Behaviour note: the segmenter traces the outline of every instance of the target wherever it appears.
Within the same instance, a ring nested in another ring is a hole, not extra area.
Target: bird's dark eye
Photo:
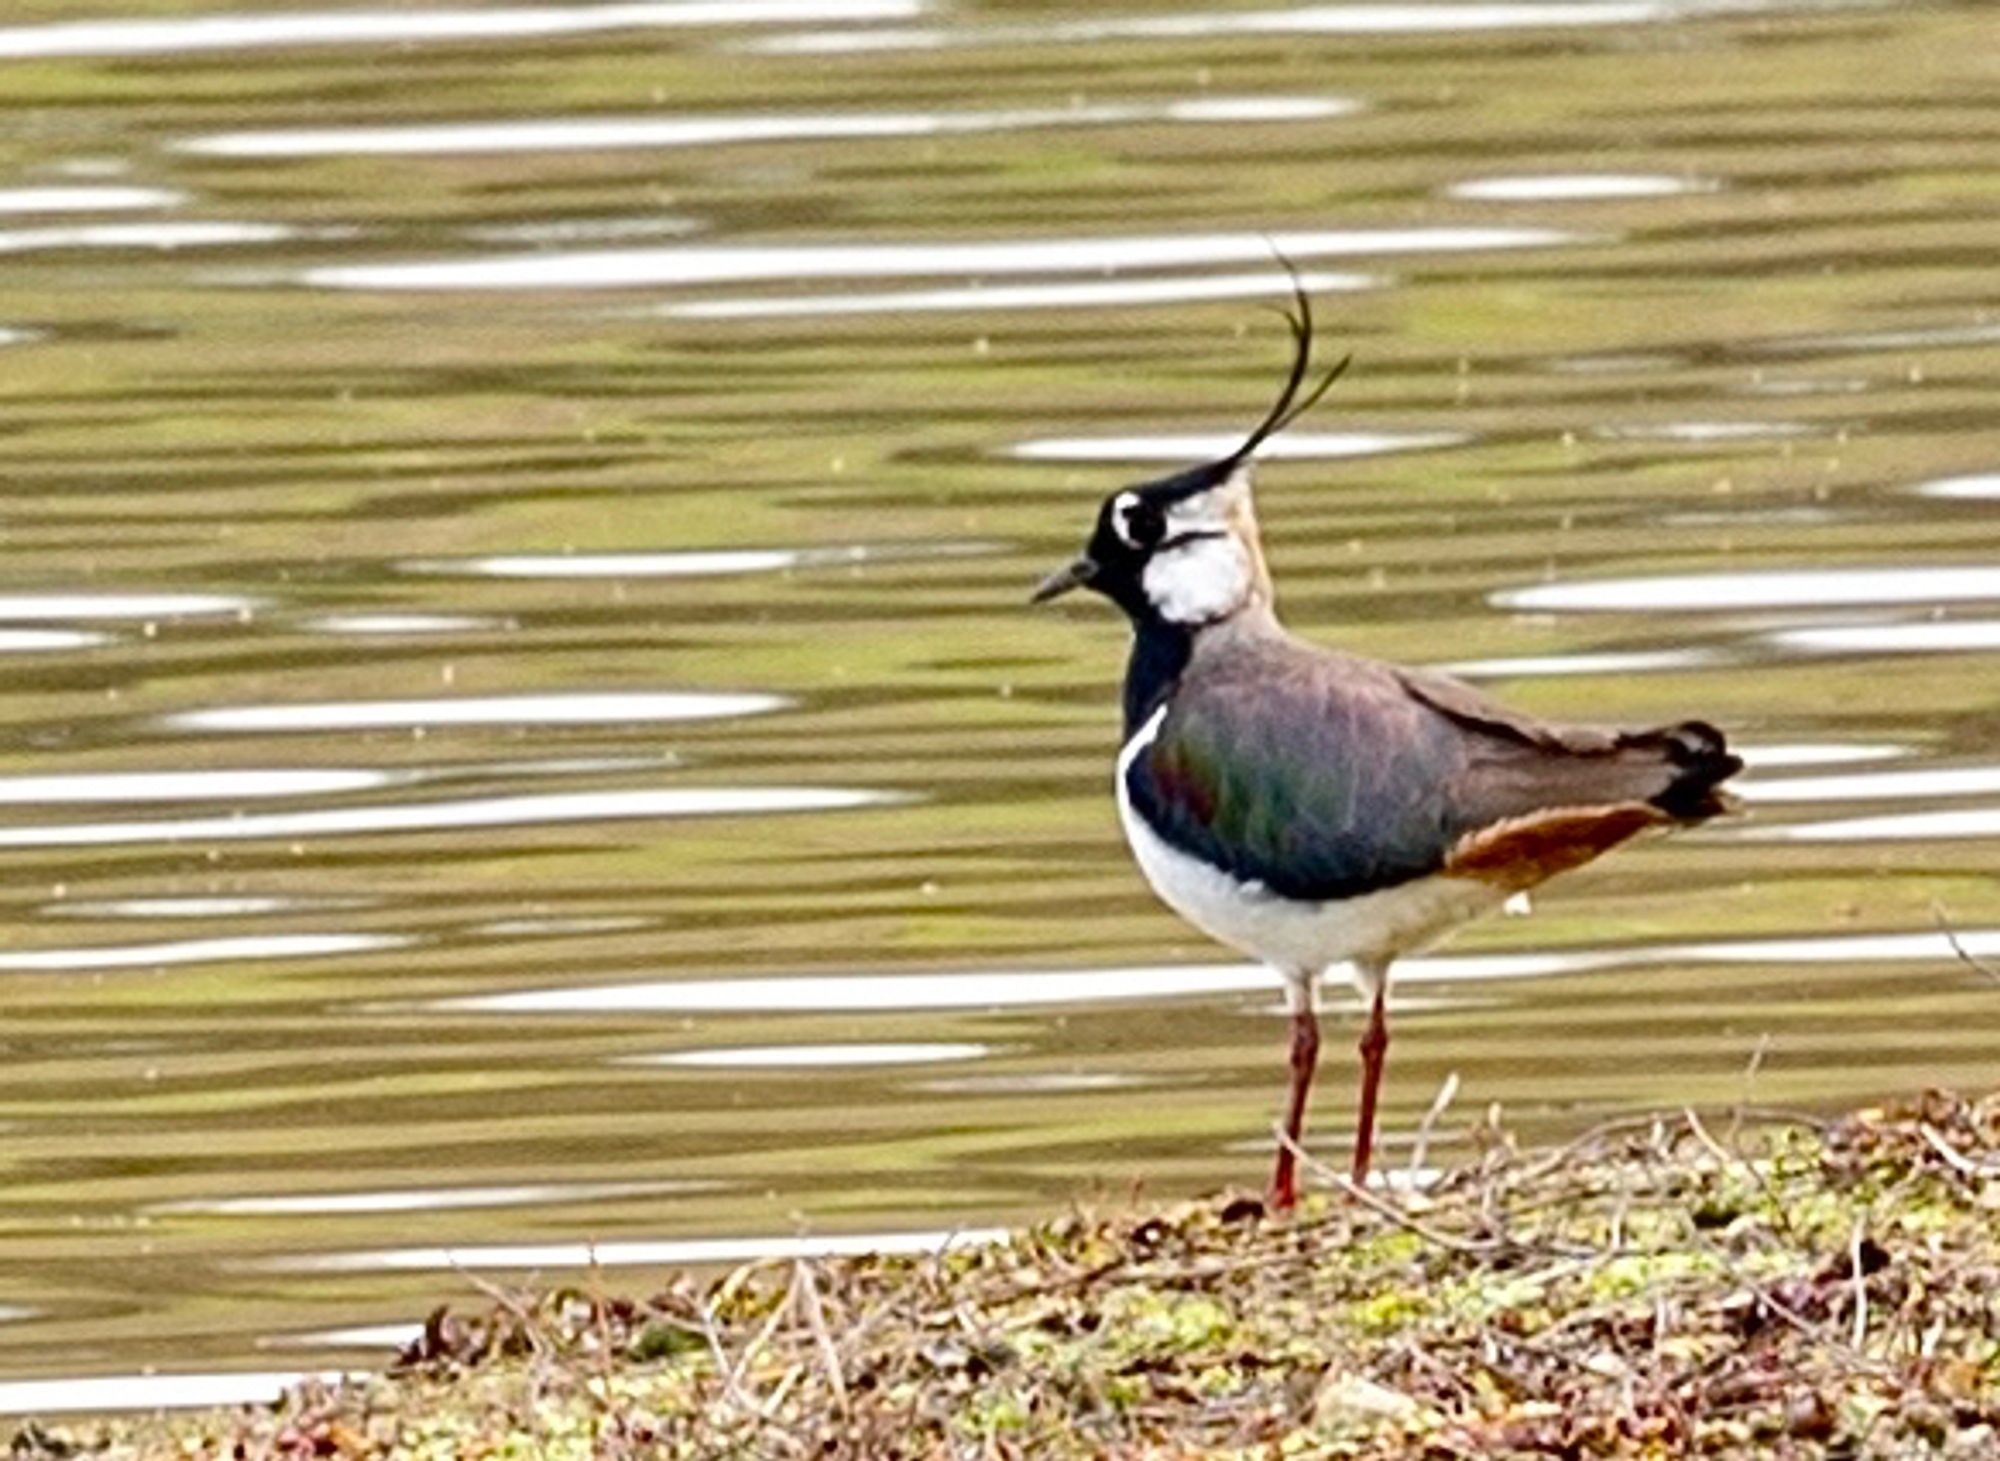
[[[1164,535],[1166,526],[1164,515],[1156,505],[1134,494],[1122,494],[1112,505],[1112,523],[1119,537],[1130,547],[1144,549],[1156,546]]]

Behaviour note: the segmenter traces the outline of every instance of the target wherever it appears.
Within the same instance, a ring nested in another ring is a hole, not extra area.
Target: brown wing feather
[[[1680,822],[1697,822],[1729,810],[1730,801],[1719,785],[1742,768],[1741,758],[1730,752],[1721,733],[1703,721],[1691,721],[1645,730],[1616,730],[1546,722],[1496,703],[1464,683],[1436,673],[1397,669],[1404,692],[1468,732],[1484,749],[1472,756],[1482,793],[1496,802],[1494,821],[1577,808],[1605,811],[1631,803],[1644,803]]]
[[[1418,700],[1461,726],[1529,746],[1587,756],[1604,754],[1616,748],[1619,735],[1593,727],[1554,724],[1498,703],[1461,681],[1440,673],[1397,666],[1393,671],[1405,690]]]

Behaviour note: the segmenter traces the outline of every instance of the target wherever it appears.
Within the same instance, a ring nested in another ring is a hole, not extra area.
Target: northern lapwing
[[[1392,962],[1484,911],[1647,830],[1695,824],[1726,810],[1720,784],[1742,767],[1715,727],[1700,721],[1633,731],[1550,724],[1506,708],[1450,676],[1323,648],[1298,639],[1278,623],[1252,502],[1251,461],[1258,447],[1314,405],[1348,364],[1344,359],[1307,390],[1314,325],[1302,286],[1287,317],[1296,347],[1284,388],[1263,420],[1225,457],[1116,492],[1104,501],[1084,552],[1034,590],[1034,603],[1086,586],[1122,608],[1134,630],[1123,690],[1123,744],[1115,763],[1119,817],[1138,863],[1161,900],[1207,934],[1272,966],[1285,977],[1291,1021],[1290,1086],[1270,1195],[1280,1209],[1297,1202],[1295,1157],[1319,1047],[1317,1003],[1321,974],[1344,963],[1368,1005],[1352,1169],[1356,1182],[1367,1180],[1387,1034],[1384,1003]]]

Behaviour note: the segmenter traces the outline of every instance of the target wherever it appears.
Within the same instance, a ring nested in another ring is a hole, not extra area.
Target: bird
[[[1315,345],[1310,296],[1294,272],[1292,302],[1283,312],[1294,342],[1290,368],[1274,404],[1233,450],[1215,459],[1116,491],[1103,499],[1083,552],[1033,589],[1038,605],[1081,587],[1109,599],[1131,623],[1113,787],[1121,825],[1139,867],[1161,901],[1210,937],[1276,969],[1288,993],[1290,1078],[1268,1198],[1279,1211],[1296,1206],[1305,1114],[1319,1053],[1319,995],[1323,976],[1343,965],[1367,1006],[1351,1172],[1356,1186],[1367,1184],[1387,1040],[1386,1000],[1393,963],[1481,915],[1643,833],[1695,825],[1731,808],[1723,783],[1743,766],[1715,725],[1696,719],[1644,730],[1553,723],[1513,710],[1450,675],[1324,647],[1297,637],[1279,623],[1252,496],[1252,456],[1323,398],[1351,361],[1344,357],[1308,388]]]

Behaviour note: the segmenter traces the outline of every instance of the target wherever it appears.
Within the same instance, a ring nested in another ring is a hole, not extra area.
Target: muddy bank
[[[1477,1156],[1418,1192],[1355,1192],[1325,1168],[1298,1215],[1277,1218],[1252,1196],[1224,1195],[1159,1211],[1074,1212],[1008,1239],[927,1256],[764,1263],[624,1297],[599,1284],[534,1294],[497,1291],[480,1311],[440,1311],[390,1374],[293,1393],[278,1407],[20,1430],[13,1455],[102,1457],[1154,1457],[1982,1457],[2000,1454],[2000,1100],[1930,1096],[1833,1120],[1767,1110],[1651,1116],[1610,1123],[1561,1148],[1520,1152],[1496,1129],[1475,1132]]]

